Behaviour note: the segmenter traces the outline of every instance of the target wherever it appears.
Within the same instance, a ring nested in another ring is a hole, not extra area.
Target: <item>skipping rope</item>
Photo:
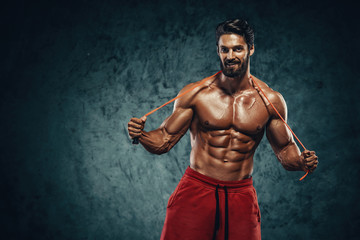
[[[149,112],[144,115],[146,117],[150,115],[158,110],[179,98],[180,98],[197,87],[201,85],[209,79],[219,74],[222,71],[220,71],[216,73],[215,74],[205,78],[195,85],[189,89],[178,95],[174,98],[165,103]],[[270,104],[271,106],[286,126],[302,147],[305,150],[303,151],[307,150],[305,147],[283,118],[269,99],[264,92],[251,75],[250,76],[251,80],[252,80]],[[139,142],[138,138],[134,138],[133,140],[133,144],[138,144]],[[304,176],[303,176],[299,179],[300,181],[304,179],[307,175],[308,175],[309,171],[309,169]]]

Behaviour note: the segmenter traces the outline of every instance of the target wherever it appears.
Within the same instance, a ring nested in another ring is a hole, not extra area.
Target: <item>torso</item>
[[[230,181],[243,179],[248,177],[252,174],[253,168],[253,157],[255,150],[263,136],[265,127],[270,118],[270,114],[264,101],[255,88],[252,87],[231,95],[227,93],[216,85],[213,81],[208,81],[197,93],[193,100],[194,117],[190,129],[192,150],[190,160],[190,167],[203,174],[216,179]]]

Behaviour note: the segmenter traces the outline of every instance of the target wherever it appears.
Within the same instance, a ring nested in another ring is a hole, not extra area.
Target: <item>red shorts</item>
[[[260,212],[257,200],[256,192],[253,186],[252,178],[236,181],[222,181],[211,178],[200,173],[188,167],[175,190],[170,197],[168,203],[165,221],[161,236],[161,240],[221,240],[225,239],[236,240],[257,240],[261,239],[260,223]]]

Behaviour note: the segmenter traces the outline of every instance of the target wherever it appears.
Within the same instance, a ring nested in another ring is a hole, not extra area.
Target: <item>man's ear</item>
[[[255,48],[254,43],[250,48],[250,56],[252,56],[255,50]]]

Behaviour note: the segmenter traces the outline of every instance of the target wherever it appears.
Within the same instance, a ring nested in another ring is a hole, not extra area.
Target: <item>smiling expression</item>
[[[245,73],[248,67],[249,60],[249,56],[253,54],[254,50],[254,46],[251,46],[249,49],[247,44],[243,37],[237,34],[222,34],[219,39],[217,52],[220,58],[220,62],[221,68],[225,76],[232,77],[238,77],[238,76],[242,77]]]

